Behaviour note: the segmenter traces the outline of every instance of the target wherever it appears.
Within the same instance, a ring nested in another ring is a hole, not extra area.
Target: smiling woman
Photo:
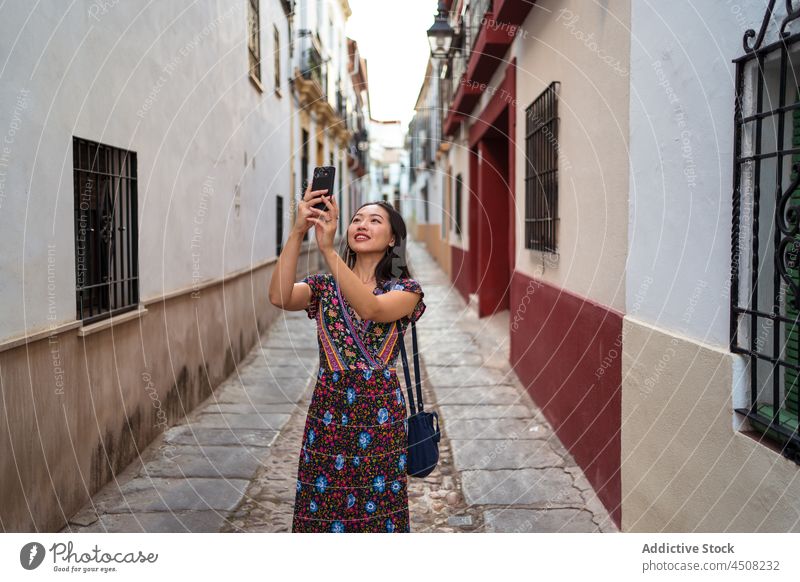
[[[316,321],[319,352],[317,379],[307,416],[298,463],[292,532],[410,532],[407,489],[407,417],[405,397],[397,376],[396,359],[399,352],[401,335],[410,323],[419,319],[426,309],[421,284],[410,275],[405,256],[406,226],[401,216],[388,203],[368,203],[359,208],[349,222],[342,246],[343,260],[332,247],[339,214],[334,200],[326,201],[327,211],[315,210],[313,192],[307,192],[297,220],[316,227],[316,240],[331,272],[308,275],[293,285],[289,278],[296,266],[295,243],[291,239],[283,251],[270,288],[273,304],[281,294],[276,277],[286,276],[288,301],[279,306],[291,310],[305,309],[309,318]],[[296,240],[302,240],[302,229]]]
[[[407,425],[405,397],[399,382],[395,363],[399,348],[399,335],[425,311],[421,286],[411,278],[389,281],[373,290],[375,294],[410,293],[419,299],[411,315],[392,322],[359,321],[332,274],[311,274],[304,279],[312,291],[312,302],[306,309],[309,317],[317,321],[320,366],[305,425],[303,442],[298,462],[297,483],[292,530],[296,532],[334,531],[349,532],[409,532],[406,464],[407,460]]]

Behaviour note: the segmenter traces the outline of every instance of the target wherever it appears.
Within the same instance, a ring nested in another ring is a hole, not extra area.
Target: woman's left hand
[[[333,245],[338,223],[339,210],[334,195],[328,198],[326,194],[323,200],[327,208],[325,211],[316,209],[317,217],[308,217],[308,220],[315,222],[315,237],[321,251],[333,250]]]

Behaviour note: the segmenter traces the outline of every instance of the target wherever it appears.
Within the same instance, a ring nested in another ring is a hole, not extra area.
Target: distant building
[[[371,167],[370,192],[370,200],[375,201],[382,200],[387,202],[402,213],[401,197],[407,193],[408,183],[407,176],[408,156],[404,143],[405,130],[398,121],[380,121],[372,119],[370,123],[371,135],[370,147]]]
[[[347,207],[347,217],[351,216],[355,211],[368,197],[369,182],[368,177],[370,161],[369,151],[370,143],[369,126],[370,112],[369,87],[366,58],[361,57],[356,40],[348,39],[349,51],[349,64],[350,80],[349,89],[351,97],[348,101],[348,126],[353,130],[353,136],[349,145],[348,156],[348,165],[352,174],[349,186],[349,203]]]
[[[299,110],[292,141],[298,144],[293,176],[297,176],[298,193],[303,192],[305,183],[311,183],[314,168],[320,166],[333,166],[336,170],[336,194],[340,210],[339,233],[353,205],[360,197],[360,178],[366,170],[363,166],[358,143],[368,140],[363,121],[364,95],[367,90],[363,59],[359,56],[357,44],[344,35],[345,24],[351,13],[347,0],[328,2],[298,0],[297,5],[297,41],[291,82]],[[306,240],[314,235],[312,229],[306,233]]]
[[[408,143],[410,170],[409,175],[410,189],[408,203],[403,210],[410,216],[410,221],[416,239],[425,243],[429,251],[446,269],[449,264],[450,244],[443,226],[449,223],[450,212],[447,206],[446,191],[448,181],[445,177],[446,169],[438,162],[441,156],[441,147],[449,147],[449,143],[442,140],[442,84],[440,80],[441,64],[437,61],[429,60],[424,79],[415,106],[415,113],[408,127]]]

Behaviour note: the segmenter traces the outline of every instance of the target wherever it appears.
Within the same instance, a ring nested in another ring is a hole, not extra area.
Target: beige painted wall
[[[446,258],[450,253],[450,248],[446,241],[441,240],[440,231],[441,225],[433,223],[413,223],[409,222],[408,225],[409,232],[415,241],[424,244],[426,249],[433,259],[436,260],[440,267],[444,268],[446,262]]]
[[[619,73],[603,60],[604,56],[618,61],[620,70],[629,71],[630,35],[630,0],[611,0],[601,3],[578,0],[540,0],[531,11],[506,58],[517,57],[516,192],[517,270],[623,312],[625,305],[625,263],[627,252],[628,195],[629,75]],[[558,227],[557,238],[560,257],[555,261],[524,247],[525,179],[525,110],[552,81],[561,81],[558,108],[560,121],[558,137],[559,159]],[[592,33],[594,46],[582,39]]]
[[[623,323],[622,375],[623,379],[621,451],[622,465],[622,531],[692,531],[773,532],[800,531],[800,485],[797,465],[749,435],[735,430],[732,398],[736,355],[668,333],[626,316]]]

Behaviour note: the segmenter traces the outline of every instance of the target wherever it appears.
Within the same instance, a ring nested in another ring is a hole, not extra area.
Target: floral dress
[[[398,380],[395,361],[400,348],[398,335],[425,312],[424,294],[418,282],[410,278],[393,279],[374,289],[374,295],[394,290],[406,290],[418,293],[420,298],[412,314],[390,323],[360,320],[343,295],[334,276],[326,273],[310,275],[302,280],[312,289],[311,303],[306,309],[309,318],[316,320],[320,360],[316,383],[307,415],[299,457],[292,528],[292,532],[410,532],[407,489],[407,416],[404,391]]]

